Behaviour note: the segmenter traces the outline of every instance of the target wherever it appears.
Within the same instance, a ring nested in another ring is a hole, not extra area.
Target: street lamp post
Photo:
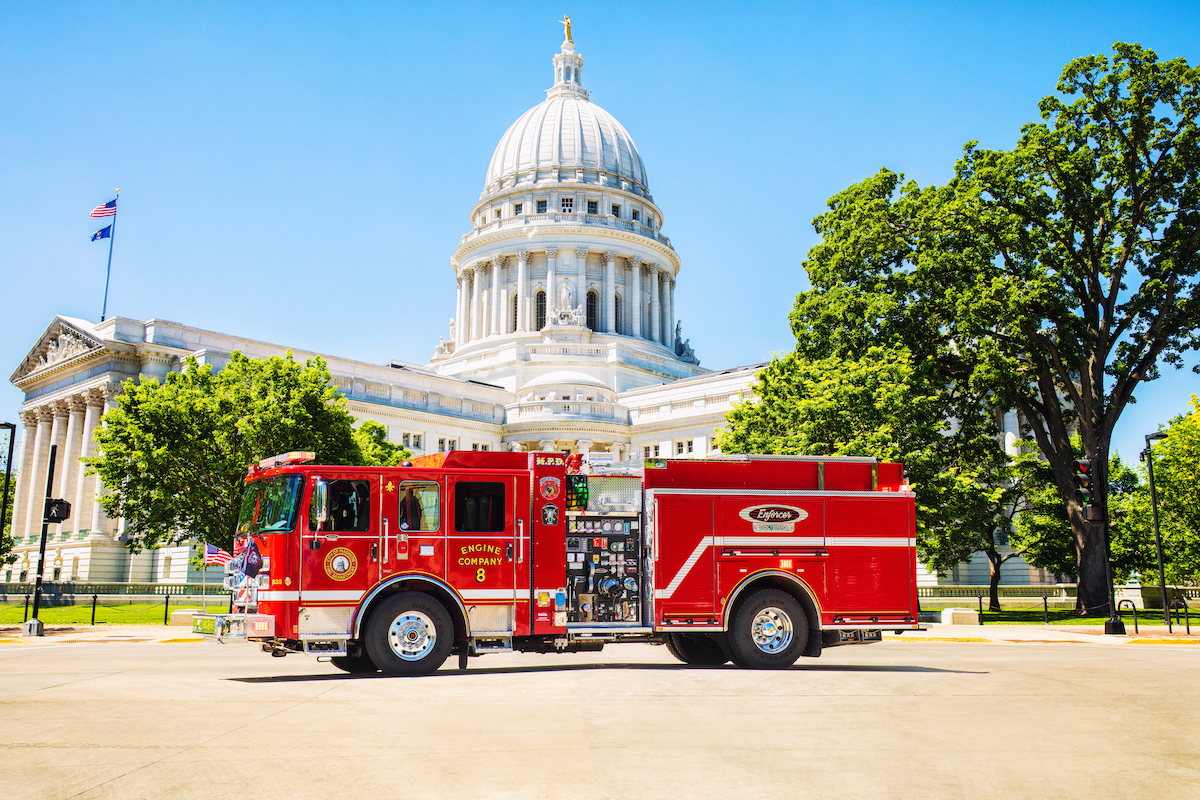
[[[1162,600],[1164,617],[1169,632],[1171,632],[1171,622],[1166,589],[1163,556],[1154,479],[1151,442],[1166,439],[1166,434],[1160,431],[1145,436],[1146,446],[1140,457],[1147,465],[1152,509],[1152,513]]]
[[[16,430],[16,424],[7,422],[0,422],[0,428],[7,428],[9,432],[8,450],[5,465],[5,471],[3,495],[2,503],[0,501],[0,535],[3,531],[6,523],[6,518],[12,470],[12,462],[14,445]]]

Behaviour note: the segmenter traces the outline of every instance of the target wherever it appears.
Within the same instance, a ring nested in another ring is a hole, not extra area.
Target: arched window
[[[586,313],[587,327],[592,330],[598,330],[598,294],[594,291],[588,291],[586,302]]]
[[[614,323],[613,328],[616,333],[623,333],[622,319],[621,314],[621,299],[618,294],[614,299]]]
[[[540,330],[544,328],[546,324],[546,295],[544,291],[539,290],[536,294],[535,299],[535,329]]]
[[[511,301],[510,326],[509,332],[516,332],[518,325],[518,298],[516,294],[513,294]]]

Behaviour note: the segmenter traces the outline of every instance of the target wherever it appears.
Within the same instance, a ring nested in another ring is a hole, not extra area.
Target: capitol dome
[[[574,170],[585,170],[596,175],[600,181],[648,195],[648,188],[644,164],[634,141],[624,127],[608,112],[591,101],[581,82],[583,58],[575,52],[574,43],[564,42],[562,51],[554,57],[555,80],[544,101],[525,112],[505,132],[494,152],[488,166],[484,195],[497,188],[510,178],[517,180],[524,174],[531,180],[559,180],[564,171],[574,177]]]
[[[608,112],[578,93],[563,91],[527,111],[511,125],[496,147],[488,167],[486,184],[489,188],[506,178],[522,173],[556,168],[597,170],[647,189],[646,174],[642,159],[632,138],[622,125]]]

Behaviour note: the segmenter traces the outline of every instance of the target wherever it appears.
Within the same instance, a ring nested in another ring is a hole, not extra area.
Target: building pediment
[[[73,367],[98,355],[104,348],[101,338],[87,323],[58,316],[46,330],[9,380],[19,387],[29,379],[50,375]]]

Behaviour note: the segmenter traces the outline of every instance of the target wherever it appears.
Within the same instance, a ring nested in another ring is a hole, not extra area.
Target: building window
[[[423,449],[422,446],[422,434],[413,434],[412,439],[412,448],[419,450]]]
[[[586,301],[586,323],[588,328],[592,330],[597,330],[598,326],[598,297],[596,291],[588,291]]]
[[[613,328],[615,332],[622,333],[621,316],[621,299],[619,295],[614,298],[614,323]]]
[[[611,207],[611,215],[613,216],[620,217],[620,210],[621,208],[619,204],[613,204]]]
[[[438,452],[445,452],[446,448],[446,442],[445,438],[438,438]]]
[[[647,215],[647,226],[653,229],[655,221],[653,215]]]
[[[561,199],[561,211],[564,213],[573,213],[573,198],[565,197]]]
[[[660,446],[656,444],[656,445],[653,446],[653,454],[656,458],[660,456]]]
[[[536,204],[537,214],[543,214],[547,213],[547,200],[537,200]]]
[[[684,449],[684,445],[683,441],[677,441],[676,444],[676,455],[683,455]]]
[[[404,433],[401,438],[401,443],[403,448],[408,448],[410,445],[411,438],[409,433]]]
[[[510,332],[516,332],[518,320],[518,298],[516,294],[514,294],[511,299],[510,316]]]
[[[694,451],[694,440],[689,439],[686,443],[686,452],[691,455]]]
[[[481,451],[489,451],[491,445],[487,444],[483,444],[480,448]]]
[[[457,439],[448,439],[448,450],[453,451],[457,449]]]
[[[478,451],[479,447],[478,443],[473,443],[472,446],[472,450],[474,451]]]
[[[52,580],[56,581],[60,580],[61,574],[61,567],[56,565],[53,569],[53,575]]]
[[[645,446],[644,449],[644,458],[650,458],[651,456],[651,447],[649,446]]]
[[[500,219],[502,215],[502,210],[498,208],[494,210],[494,218],[496,219]]]
[[[514,203],[514,216],[518,216],[522,215],[523,211],[523,203]]]
[[[633,210],[632,213],[632,219],[635,221],[639,221],[640,214],[639,210]]]
[[[538,291],[535,296],[535,330],[542,330],[546,323],[546,295],[544,291]]]
[[[598,215],[598,201],[590,200],[587,203],[587,213],[590,215]]]

